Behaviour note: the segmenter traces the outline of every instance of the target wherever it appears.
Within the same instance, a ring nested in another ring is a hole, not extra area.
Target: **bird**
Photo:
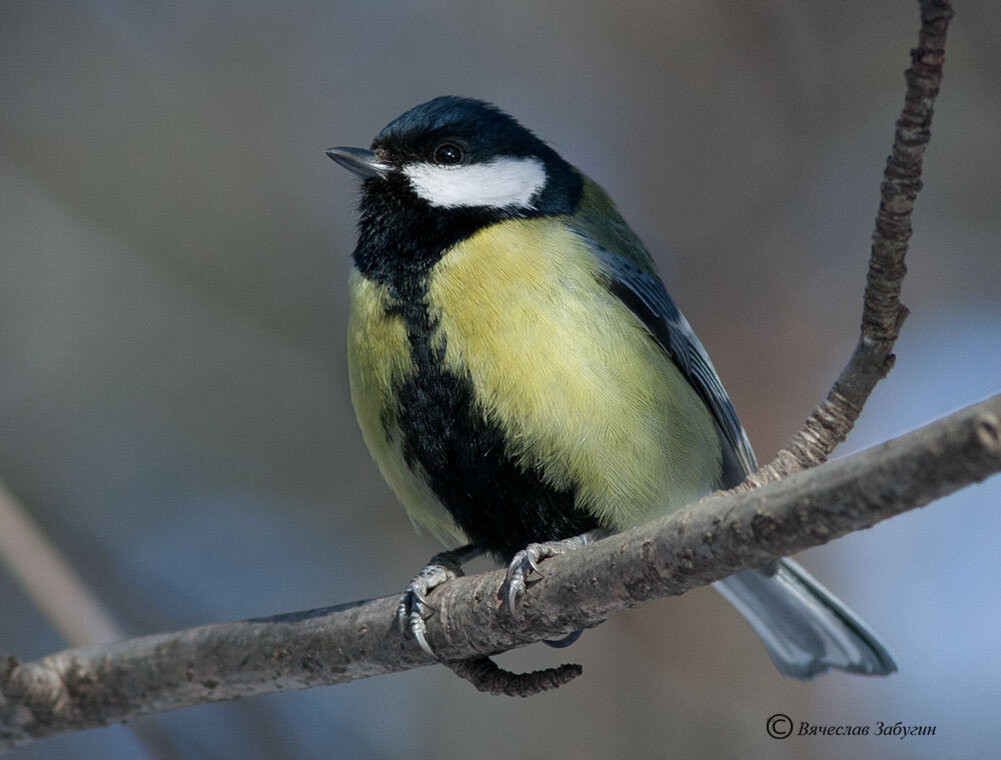
[[[485,553],[507,565],[507,607],[511,614],[543,560],[681,508],[717,489],[734,487],[758,467],[747,436],[702,344],[669,295],[651,256],[604,190],[513,117],[487,101],[442,95],[412,108],[385,125],[368,148],[332,147],[325,154],[362,179],[356,244],[349,283],[348,362],[350,392],[362,436],[382,474],[413,521],[445,541],[464,544],[434,556],[399,599],[399,624],[434,658],[425,636],[431,590],[461,574],[463,562]],[[806,680],[829,670],[886,676],[898,667],[882,642],[861,619],[794,561],[780,557],[764,568],[745,570],[713,585],[747,620],[781,674]],[[578,632],[551,645],[571,644]]]

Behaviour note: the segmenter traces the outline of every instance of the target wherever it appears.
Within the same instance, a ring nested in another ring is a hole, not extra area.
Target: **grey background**
[[[165,3],[94,0],[75,3],[4,2],[0,7],[0,479],[18,495],[131,635],[293,610],[397,592],[438,546],[414,531],[366,454],[350,409],[344,362],[346,290],[357,187],[321,150],[331,144],[365,145],[386,122],[416,103],[445,92],[486,98],[511,112],[607,188],[656,258],[669,288],[710,351],[762,460],[772,456],[821,397],[854,344],[877,189],[918,25],[916,3],[674,2],[321,2]],[[804,555],[802,560],[881,633],[899,660],[901,673],[881,681],[834,675],[806,684],[780,678],[737,614],[708,589],[617,616],[562,653],[536,646],[500,658],[509,668],[538,668],[568,658],[586,667],[581,681],[530,701],[483,697],[442,668],[181,711],[157,718],[183,756],[217,758],[436,757],[840,757],[847,753],[888,757],[984,756],[1001,742],[997,530],[1000,483],[995,481]],[[898,367],[876,393],[845,451],[866,446],[996,392],[1001,386],[1001,333],[999,5],[982,0],[959,4],[918,212],[904,299],[913,312],[898,346]],[[0,567],[0,649],[31,659],[64,646],[8,572]],[[775,712],[822,724],[936,724],[934,738],[767,738],[764,720]],[[143,758],[128,730],[119,726],[48,740],[17,753],[24,758]]]

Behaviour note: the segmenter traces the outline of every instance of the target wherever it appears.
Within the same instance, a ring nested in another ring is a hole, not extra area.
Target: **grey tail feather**
[[[794,561],[785,558],[773,563],[774,573],[749,569],[712,585],[742,614],[761,639],[772,661],[783,675],[808,679],[832,669],[867,675],[887,675],[897,670],[896,664],[877,635],[839,600]]]

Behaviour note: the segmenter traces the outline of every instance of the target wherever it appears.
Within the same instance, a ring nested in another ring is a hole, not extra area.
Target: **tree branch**
[[[904,261],[912,231],[911,217],[917,195],[920,190],[923,156],[929,142],[934,102],[941,84],[947,28],[954,12],[947,0],[921,0],[921,24],[918,46],[911,51],[912,65],[906,72],[907,88],[904,107],[896,124],[893,144],[884,173],[867,277],[860,338],[846,366],[822,403],[811,413],[802,428],[776,456],[774,460],[761,468],[737,488],[745,490],[776,480],[824,462],[852,429],[875,386],[891,369],[894,361],[892,350],[908,311],[900,301],[901,284],[906,271]]]
[[[434,593],[438,612],[428,620],[429,644],[446,660],[472,659],[595,625],[615,613],[661,597],[680,594],[742,570],[829,541],[945,495],[1001,471],[1001,398],[1001,394],[889,442],[745,493],[717,494],[667,517],[600,541],[587,549],[546,560],[546,574],[523,599],[517,622],[501,609],[498,593],[504,578],[503,570],[454,580]],[[259,619],[211,625],[107,645],[63,651],[29,663],[0,659],[0,745],[11,746],[60,732],[98,726],[186,706],[284,690],[331,684],[433,664],[412,640],[401,637],[394,624],[396,596]]]

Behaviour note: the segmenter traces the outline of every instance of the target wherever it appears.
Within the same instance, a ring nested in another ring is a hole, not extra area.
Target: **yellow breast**
[[[720,472],[720,448],[709,413],[668,356],[650,337],[636,317],[597,280],[597,261],[580,238],[566,228],[559,218],[508,221],[485,229],[448,251],[431,272],[428,294],[432,315],[439,320],[434,340],[445,347],[445,361],[452,371],[470,376],[482,414],[504,429],[509,453],[518,461],[536,465],[555,488],[575,487],[579,506],[597,515],[601,523],[618,530],[682,506],[714,488]]]

